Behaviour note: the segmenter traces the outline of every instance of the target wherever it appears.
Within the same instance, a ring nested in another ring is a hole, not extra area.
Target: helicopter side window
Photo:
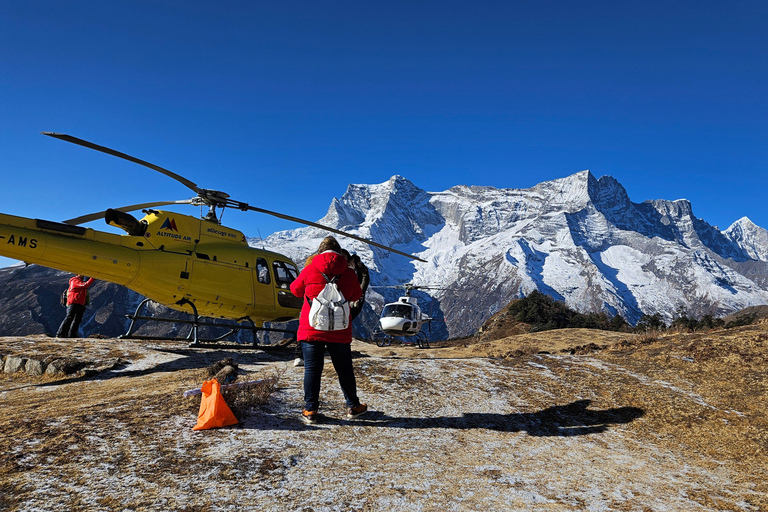
[[[263,258],[258,258],[256,263],[257,275],[258,282],[264,284],[270,284],[271,280],[267,261]]]
[[[289,289],[291,284],[298,276],[298,272],[294,265],[281,261],[273,261],[273,267],[276,283],[279,288]]]

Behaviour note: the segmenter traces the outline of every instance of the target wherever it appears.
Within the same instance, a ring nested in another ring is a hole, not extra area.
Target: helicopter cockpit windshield
[[[393,317],[406,318],[410,319],[412,315],[413,307],[409,305],[401,304],[391,304],[384,307],[381,317]]]
[[[291,284],[298,276],[298,271],[294,266],[282,261],[274,261],[273,264],[275,276],[279,288],[289,289]]]

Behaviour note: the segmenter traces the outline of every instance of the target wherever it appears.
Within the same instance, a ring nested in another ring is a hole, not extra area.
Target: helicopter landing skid
[[[126,315],[131,321],[128,331],[118,339],[168,340],[191,341],[189,347],[219,349],[223,348],[252,349],[266,350],[283,348],[296,341],[296,332],[291,330],[260,327],[256,327],[250,317],[243,317],[236,320],[236,324],[211,320],[201,320],[194,303],[185,299],[180,300],[177,304],[191,306],[193,311],[191,320],[140,315],[140,310],[152,300],[144,299],[139,305],[133,315]],[[136,323],[140,320],[189,324],[191,328],[186,337],[158,337],[135,335]],[[280,332],[290,334],[291,337],[276,344],[258,344],[258,332]],[[212,339],[201,339],[198,334],[198,327],[216,327],[229,329],[229,331]],[[250,343],[233,342],[229,343],[218,343],[233,335],[237,334],[242,330],[251,331],[254,341]]]
[[[427,335],[422,331],[417,334],[414,341],[410,341],[412,337],[404,338],[408,341],[400,341],[403,346],[415,345],[419,348],[430,348],[429,341]],[[394,337],[380,332],[373,332],[375,342],[378,347],[382,347],[391,346]]]

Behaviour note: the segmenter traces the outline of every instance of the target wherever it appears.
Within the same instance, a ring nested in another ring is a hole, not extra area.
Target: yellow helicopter
[[[303,302],[289,291],[289,285],[298,276],[298,269],[291,259],[276,252],[250,247],[243,233],[220,224],[216,210],[228,208],[259,212],[343,235],[409,258],[424,261],[414,256],[343,231],[295,217],[255,207],[232,199],[224,192],[200,188],[193,182],[171,171],[123,153],[65,134],[41,132],[45,135],[118,157],[152,169],[176,180],[196,193],[191,199],[137,204],[86,215],[61,222],[19,217],[0,213],[0,255],[56,269],[89,276],[124,286],[146,297],[133,315],[127,315],[132,321],[126,337],[132,337],[136,320],[180,321],[176,319],[148,317],[139,314],[142,307],[150,300],[176,310],[192,314],[190,337],[195,345],[199,343],[197,326],[227,326],[231,331],[210,341],[218,341],[243,328],[253,331],[253,346],[257,346],[257,331],[293,331],[264,328],[264,322],[285,322],[298,318]],[[209,207],[208,215],[200,218],[154,208],[176,204],[204,205]],[[119,235],[79,226],[103,217],[107,224],[123,229],[126,234]],[[201,317],[234,320],[236,324],[202,320]],[[136,220],[129,212],[143,209],[144,217]]]
[[[396,302],[387,303],[382,310],[377,327],[372,334],[378,346],[382,347],[391,345],[393,337],[403,337],[407,338],[414,337],[415,342],[403,341],[404,346],[416,344],[419,348],[430,348],[428,335],[421,329],[427,324],[431,326],[431,322],[436,320],[431,315],[426,314],[418,304],[418,298],[411,296],[411,290],[445,290],[446,288],[416,285],[409,283],[405,284],[388,286],[371,286],[371,288],[395,288],[404,290],[404,296],[399,297]]]

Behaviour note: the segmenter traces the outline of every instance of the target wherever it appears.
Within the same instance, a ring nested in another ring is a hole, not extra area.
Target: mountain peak
[[[406,178],[400,175],[393,175],[387,182],[394,188],[401,186],[414,186],[412,182]]]
[[[735,229],[736,227],[740,227],[743,229],[749,229],[749,230],[760,227],[755,224],[746,216],[739,219],[732,224],[728,229],[729,230]]]
[[[629,210],[631,206],[631,202],[625,189],[616,179],[611,176],[603,176],[596,180],[591,181],[590,196],[597,210],[606,214]]]
[[[768,261],[768,230],[754,224],[749,218],[745,216],[733,223],[723,234],[730,240],[741,248],[752,259],[763,261]]]
[[[535,193],[547,196],[548,200],[549,209],[553,210],[558,209],[570,212],[580,211],[584,208],[591,202],[590,189],[596,181],[590,170],[584,170],[565,177],[541,183],[529,189]]]

